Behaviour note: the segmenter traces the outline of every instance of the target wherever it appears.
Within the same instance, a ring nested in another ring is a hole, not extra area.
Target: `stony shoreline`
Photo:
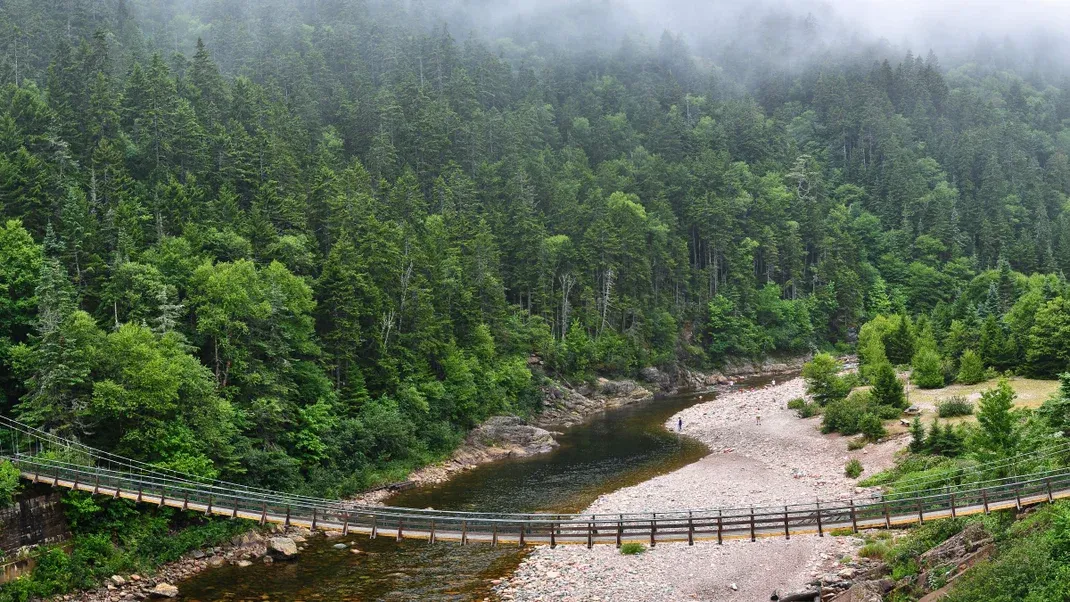
[[[313,535],[307,529],[295,528],[284,529],[277,527],[251,531],[237,536],[222,546],[193,550],[179,560],[163,566],[150,575],[115,575],[95,589],[53,597],[52,602],[115,602],[152,599],[159,600],[178,598],[181,592],[174,585],[203,571],[228,565],[251,566],[254,562],[267,563],[291,560],[298,556],[308,538],[321,535]]]
[[[570,428],[608,410],[651,399],[660,395],[675,395],[687,392],[705,392],[728,388],[736,378],[760,375],[776,375],[799,370],[806,359],[801,357],[777,360],[739,361],[728,364],[720,371],[704,372],[681,369],[672,374],[650,367],[641,370],[639,381],[629,379],[611,380],[604,378],[574,386],[566,382],[555,382],[542,389],[543,408],[531,424],[516,417],[493,417],[472,431],[461,446],[447,460],[421,468],[410,474],[406,482],[369,491],[351,498],[352,503],[366,505],[381,505],[402,486],[409,487],[442,483],[458,473],[473,469],[480,465],[508,458],[517,458],[550,451],[558,445],[553,439],[558,429]]]
[[[868,475],[893,465],[895,452],[905,446],[905,438],[900,437],[848,453],[844,436],[820,434],[818,418],[802,420],[785,407],[788,400],[805,395],[801,378],[774,386],[733,392],[681,412],[684,433],[709,445],[712,454],[675,472],[600,497],[585,512],[618,512],[791,503],[806,500],[862,496],[868,493],[843,474],[844,463],[851,457],[860,458]],[[815,579],[844,581],[839,574],[859,570],[860,566],[841,565],[840,560],[853,552],[858,541],[848,537],[796,536],[790,540],[772,539],[757,542],[699,543],[690,548],[685,544],[663,544],[638,556],[624,556],[611,547],[590,550],[568,546],[536,549],[496,591],[503,600],[520,602],[637,599],[650,601],[705,600],[728,602],[767,600],[773,592],[800,590]],[[665,427],[676,429],[675,416]]]

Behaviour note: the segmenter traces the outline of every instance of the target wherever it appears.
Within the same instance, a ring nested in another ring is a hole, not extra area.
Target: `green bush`
[[[940,418],[947,418],[972,415],[974,407],[972,403],[965,398],[960,396],[956,396],[937,403],[937,413]]]
[[[859,430],[867,440],[876,442],[887,434],[879,417],[871,413],[866,413],[860,418],[858,426]]]
[[[857,437],[849,440],[847,447],[848,451],[855,451],[863,448],[867,445],[868,441],[865,437]]]
[[[968,349],[962,354],[958,376],[958,382],[969,385],[977,384],[986,380],[986,372],[981,358],[976,352]]]
[[[851,459],[846,463],[844,471],[846,476],[853,479],[856,479],[863,473],[864,469],[861,463],[858,459]]]
[[[637,555],[645,552],[646,548],[643,544],[635,542],[631,542],[627,543],[623,543],[620,548],[620,553],[623,555]]]
[[[861,421],[866,414],[880,416],[880,409],[873,402],[870,393],[865,391],[855,391],[845,399],[831,403],[825,409],[823,415],[822,430],[827,433],[836,432],[846,435],[853,435],[861,432]]]
[[[804,419],[812,417],[820,413],[820,407],[817,403],[808,402],[802,398],[797,398],[788,402],[787,406],[788,408],[796,411],[799,417]]]
[[[4,461],[0,463],[0,508],[6,507],[12,503],[16,494],[18,493],[21,487],[19,470],[9,462]]]
[[[809,362],[804,365],[802,375],[807,385],[807,391],[819,405],[823,406],[846,397],[851,390],[852,382],[838,375],[842,368],[841,364],[829,354],[823,353],[817,355]]]

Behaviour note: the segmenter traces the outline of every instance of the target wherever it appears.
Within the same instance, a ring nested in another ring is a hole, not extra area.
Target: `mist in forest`
[[[493,35],[511,37],[519,35],[523,41],[602,45],[610,47],[626,37],[655,43],[665,30],[681,36],[695,52],[716,58],[727,49],[796,63],[823,54],[857,53],[864,48],[894,55],[908,50],[924,56],[930,49],[952,64],[971,61],[1013,62],[1016,68],[1050,67],[1062,63],[1068,47],[1065,31],[1070,30],[1070,3],[1056,0],[722,0],[452,0],[453,22],[471,19],[472,28]]]

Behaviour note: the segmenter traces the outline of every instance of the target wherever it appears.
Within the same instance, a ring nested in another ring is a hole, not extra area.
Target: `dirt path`
[[[713,451],[708,457],[674,472],[600,497],[586,512],[620,512],[793,503],[818,498],[861,497],[869,493],[858,489],[855,481],[844,476],[842,467],[851,456],[859,459],[865,467],[864,477],[894,465],[894,453],[908,442],[902,437],[848,453],[846,437],[820,434],[820,418],[801,420],[785,404],[805,392],[801,378],[784,383],[756,390],[735,392],[681,412],[684,433],[705,442]],[[650,601],[703,600],[729,602],[768,600],[771,592],[799,589],[819,573],[831,570],[841,557],[852,552],[856,542],[850,538],[798,536],[790,540],[770,539],[757,542],[699,543],[690,548],[685,544],[662,544],[639,556],[624,556],[610,546],[588,550],[582,547],[538,548],[499,590],[502,600],[529,601],[643,600]],[[665,427],[676,430],[676,416]]]

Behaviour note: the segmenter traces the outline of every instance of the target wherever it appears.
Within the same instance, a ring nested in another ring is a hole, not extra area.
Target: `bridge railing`
[[[5,418],[0,418],[0,456],[13,462],[27,478],[58,486],[199,512],[258,521],[381,535],[495,543],[603,543],[681,541],[738,539],[814,532],[822,535],[830,529],[856,529],[887,526],[1032,504],[1070,494],[1070,469],[1035,470],[1026,475],[984,479],[990,472],[1013,473],[1024,467],[1064,466],[1070,442],[1061,441],[1047,448],[930,480],[911,483],[918,490],[876,497],[769,506],[607,514],[508,514],[362,506],[344,501],[310,497],[194,477],[117,456],[49,434]]]

